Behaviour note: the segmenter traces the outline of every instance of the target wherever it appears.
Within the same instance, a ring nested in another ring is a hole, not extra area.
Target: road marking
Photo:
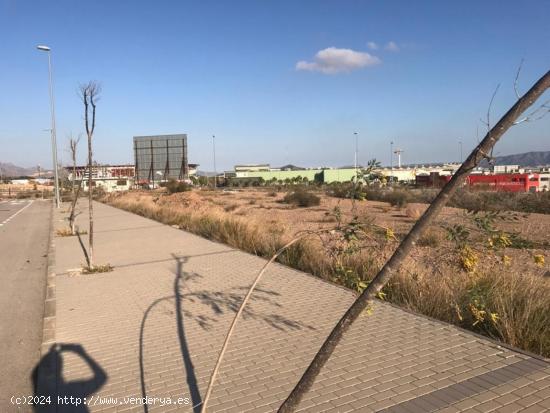
[[[12,219],[24,210],[30,206],[33,202],[31,199],[23,208],[22,208],[18,210],[13,214],[2,222],[1,221],[0,226],[2,226],[6,224]]]

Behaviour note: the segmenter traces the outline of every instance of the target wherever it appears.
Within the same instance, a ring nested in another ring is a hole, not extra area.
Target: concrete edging
[[[43,328],[42,341],[40,349],[40,354],[41,358],[37,372],[35,395],[54,395],[57,381],[57,365],[55,357],[47,357],[50,350],[56,343],[56,284],[55,261],[55,206],[52,201],[49,241],[47,263],[47,272],[45,298],[43,320]],[[53,409],[43,409],[43,411],[56,411],[55,403],[49,406]]]

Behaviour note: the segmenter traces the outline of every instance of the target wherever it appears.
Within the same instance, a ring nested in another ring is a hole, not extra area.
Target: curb
[[[57,377],[57,363],[55,357],[48,357],[50,350],[56,343],[55,330],[56,332],[56,285],[55,262],[55,226],[54,222],[55,214],[55,208],[52,202],[50,217],[50,228],[47,267],[46,290],[44,308],[42,341],[40,351],[41,361],[37,370],[37,374],[35,394],[54,397],[56,393]],[[56,409],[54,404],[47,406],[39,406],[41,411],[54,412]]]

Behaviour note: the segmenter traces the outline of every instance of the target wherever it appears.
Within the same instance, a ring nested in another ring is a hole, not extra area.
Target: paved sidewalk
[[[189,405],[161,405],[161,399],[147,406],[125,404],[124,397],[188,398],[191,404],[200,403],[226,331],[247,288],[265,261],[260,258],[123,211],[95,203],[96,264],[112,264],[116,270],[106,274],[72,275],[71,270],[79,267],[84,260],[77,237],[56,238],[57,302],[57,342],[79,344],[61,346],[61,351],[51,353],[62,360],[57,386],[60,394],[87,396],[106,403],[87,406],[80,411],[132,411],[141,412],[194,411]],[[380,302],[371,316],[364,316],[353,325],[301,405],[302,411],[362,412],[375,411],[398,412],[460,411],[539,412],[550,410],[550,363],[513,351],[448,325],[417,316]],[[277,264],[268,270],[243,319],[238,325],[223,363],[209,405],[210,412],[274,412],[288,394],[334,324],[354,299],[353,293]],[[58,214],[55,225],[65,225]],[[75,411],[74,406],[67,406],[63,411]],[[84,227],[84,214],[79,217]]]

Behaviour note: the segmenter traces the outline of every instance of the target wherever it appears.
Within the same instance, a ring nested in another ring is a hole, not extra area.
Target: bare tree
[[[278,413],[294,412],[298,406],[302,398],[310,389],[319,373],[332,354],[342,337],[362,312],[370,307],[375,297],[399,269],[402,263],[407,257],[417,241],[442,210],[450,198],[464,182],[466,178],[482,159],[490,158],[490,154],[495,144],[510,127],[520,123],[538,118],[541,113],[548,113],[548,103],[546,102],[522,119],[518,119],[550,86],[550,70],[535,83],[527,93],[518,99],[515,103],[493,128],[491,128],[483,139],[440,192],[422,216],[403,240],[392,256],[386,263],[369,285],[340,319],[319,350],[297,384],[288,397],[279,408]]]
[[[88,152],[88,181],[89,215],[89,248],[88,255],[89,259],[88,266],[91,270],[93,267],[93,214],[92,168],[93,162],[92,141],[96,123],[96,105],[101,89],[100,85],[96,81],[91,81],[86,84],[80,86],[80,96],[84,105],[84,116],[85,128],[87,136]]]
[[[79,180],[78,188],[76,185],[76,166],[77,148],[81,138],[80,134],[76,140],[71,134],[69,137],[69,148],[72,161],[72,199],[70,212],[69,219],[69,223],[73,236],[75,233],[75,220],[76,216],[75,212],[76,208],[76,205],[82,184],[83,178]]]

